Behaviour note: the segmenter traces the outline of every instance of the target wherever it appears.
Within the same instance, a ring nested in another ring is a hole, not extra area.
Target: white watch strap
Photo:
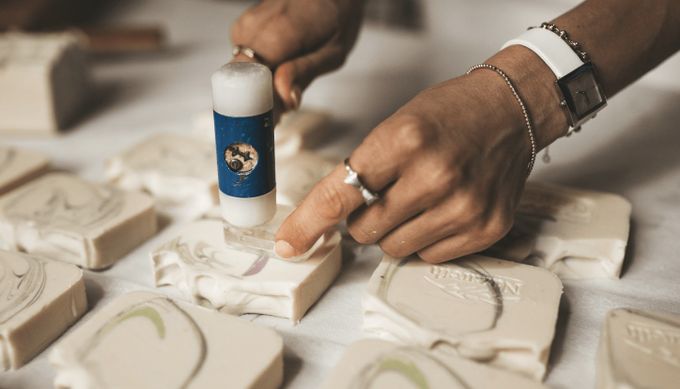
[[[556,34],[543,28],[533,28],[526,31],[518,37],[505,43],[501,49],[505,48],[512,45],[521,45],[527,47],[539,56],[550,68],[558,80],[584,64],[583,62],[565,41]]]

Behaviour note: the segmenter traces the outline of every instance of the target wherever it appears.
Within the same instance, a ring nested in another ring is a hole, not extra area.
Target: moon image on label
[[[225,149],[224,156],[227,167],[232,171],[240,175],[246,175],[254,170],[258,162],[258,154],[256,150],[252,145],[244,143],[232,143]]]

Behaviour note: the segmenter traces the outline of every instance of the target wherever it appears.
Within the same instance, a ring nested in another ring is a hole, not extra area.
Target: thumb
[[[300,106],[302,93],[315,78],[323,74],[337,69],[344,63],[345,57],[345,52],[341,46],[332,41],[317,50],[308,54],[293,59],[283,63],[277,67],[274,76],[274,86],[278,95],[283,102],[287,110],[292,110],[296,109]]]

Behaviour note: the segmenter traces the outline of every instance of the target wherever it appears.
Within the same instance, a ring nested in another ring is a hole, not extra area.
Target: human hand
[[[263,63],[272,69],[277,108],[282,111],[295,109],[300,105],[302,93],[315,78],[323,74],[337,69],[343,64],[357,37],[361,22],[363,0],[265,0],[254,6],[244,13],[231,28],[232,43],[253,49]],[[234,60],[252,60],[242,55]]]
[[[527,167],[531,152],[522,112],[501,77],[489,70],[479,70],[471,74],[448,81],[423,91],[372,131],[351,155],[350,164],[368,188],[381,193],[381,200],[366,208],[359,191],[343,182],[347,172],[341,164],[332,173],[317,184],[301,204],[284,222],[277,233],[276,253],[285,258],[303,253],[329,228],[348,217],[348,231],[360,244],[378,243],[387,255],[402,257],[416,253],[425,261],[436,263],[484,250],[505,235],[512,225],[513,216],[527,176]],[[552,75],[547,68],[523,48],[511,47],[490,60],[519,79],[523,90],[529,92],[525,101],[529,106],[540,107],[532,117],[535,127],[544,130],[536,135],[539,147],[543,147],[562,134],[566,122],[559,111],[558,98],[549,81]],[[547,99],[555,99],[554,103],[546,104]],[[515,60],[523,55],[526,60]]]

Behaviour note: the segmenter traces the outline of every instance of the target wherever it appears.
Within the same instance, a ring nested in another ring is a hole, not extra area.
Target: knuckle
[[[316,188],[319,192],[318,203],[314,204],[317,215],[326,220],[340,220],[344,219],[346,212],[346,206],[342,195],[337,185],[333,184],[327,180],[323,180]]]
[[[439,254],[434,253],[430,250],[421,250],[423,251],[418,251],[417,256],[422,260],[427,263],[434,264],[438,264],[447,261],[448,259],[443,256]]]
[[[378,239],[378,235],[376,229],[366,228],[365,226],[358,223],[351,223],[348,227],[348,231],[351,236],[355,239],[355,241],[361,244],[372,244],[376,243]]]
[[[284,36],[270,28],[267,28],[261,32],[259,38],[264,42],[263,47],[267,47],[268,50],[274,51],[278,51],[283,48],[287,47],[286,41]]]
[[[257,27],[258,19],[257,12],[252,8],[242,14],[238,19],[236,24],[242,26],[240,27],[244,29]]]
[[[470,215],[476,219],[481,218],[484,213],[486,208],[486,204],[482,197],[478,196],[474,194],[468,194],[463,197],[463,202],[464,210]]]
[[[405,115],[399,119],[394,136],[401,150],[407,153],[420,151],[427,143],[426,127],[421,119],[413,115]]]
[[[457,225],[463,226],[478,222],[483,214],[484,208],[483,202],[471,196],[466,195],[457,197],[451,206],[450,212],[451,216],[451,221]]]
[[[386,241],[379,244],[383,252],[388,255],[395,258],[400,258],[408,256],[413,253],[403,244],[397,244],[390,242]]]
[[[243,40],[244,34],[242,25],[240,21],[236,21],[231,27],[230,30],[230,34],[233,42],[240,42]]]
[[[486,245],[491,245],[499,240],[505,236],[508,232],[512,226],[512,219],[504,216],[497,216],[492,218],[484,224],[478,227],[479,233],[483,240]]]
[[[429,165],[427,176],[425,178],[425,184],[433,194],[439,197],[449,194],[454,190],[458,182],[458,176],[455,170],[446,165],[439,163]]]
[[[344,66],[345,62],[346,64],[347,57],[341,47],[337,47],[328,53],[327,66],[329,71],[336,70]]]

